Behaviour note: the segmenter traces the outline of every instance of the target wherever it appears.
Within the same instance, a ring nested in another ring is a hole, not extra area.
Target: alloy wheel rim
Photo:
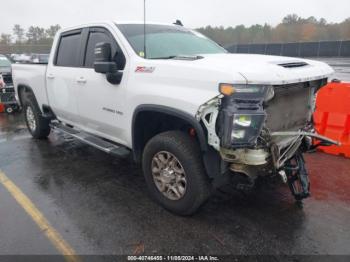
[[[156,186],[159,191],[167,198],[171,200],[179,200],[183,198],[186,192],[187,182],[185,171],[182,165],[178,159],[174,155],[169,152],[165,151],[161,151],[153,157],[151,166],[152,170],[153,179]]]
[[[36,127],[36,122],[32,108],[29,105],[26,110],[26,116],[29,128],[31,131],[35,131]]]

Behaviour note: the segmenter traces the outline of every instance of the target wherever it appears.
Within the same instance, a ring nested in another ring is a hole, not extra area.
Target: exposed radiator
[[[273,99],[269,101],[265,107],[267,114],[267,126],[272,132],[277,131],[283,131],[287,130],[294,131],[304,127],[310,119],[310,112],[312,105],[312,99],[311,94],[327,82],[324,80],[320,80],[318,81],[306,82],[286,85],[276,86],[274,87],[275,95]]]

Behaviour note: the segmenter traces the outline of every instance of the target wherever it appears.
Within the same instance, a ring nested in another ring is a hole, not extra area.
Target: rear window
[[[56,65],[58,66],[71,67],[77,67],[80,65],[79,56],[79,52],[81,44],[81,32],[78,33],[65,35],[61,36],[60,43],[58,49],[56,61]]]

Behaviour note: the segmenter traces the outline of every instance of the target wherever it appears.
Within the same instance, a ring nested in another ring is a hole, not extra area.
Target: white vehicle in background
[[[333,70],[325,63],[303,59],[272,56],[240,54],[229,54],[226,50],[199,33],[179,25],[105,22],[89,24],[61,30],[55,38],[48,65],[13,65],[14,83],[20,101],[23,107],[28,128],[34,138],[44,138],[48,136],[51,128],[58,129],[106,152],[122,156],[132,154],[136,162],[141,163],[148,188],[153,198],[165,208],[177,214],[186,215],[194,213],[210,195],[213,189],[227,183],[233,178],[238,182],[232,186],[242,190],[251,190],[259,177],[272,177],[279,176],[288,184],[296,200],[300,201],[309,196],[309,181],[302,154],[312,148],[311,138],[318,139],[323,146],[338,143],[316,134],[312,126],[312,119],[314,95],[327,81]]]
[[[31,56],[27,54],[14,54],[10,56],[12,57],[11,58],[15,61],[13,62],[20,63],[30,63],[31,60]]]
[[[49,56],[49,54],[32,54],[31,57],[30,61],[31,63],[40,64],[48,64]]]

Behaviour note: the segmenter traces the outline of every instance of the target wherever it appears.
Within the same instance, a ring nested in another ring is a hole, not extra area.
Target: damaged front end
[[[220,153],[222,160],[233,174],[244,175],[252,186],[258,177],[280,176],[284,182],[288,184],[295,199],[299,201],[309,196],[309,181],[304,159],[302,154],[316,147],[312,145],[314,139],[320,141],[319,145],[329,145],[338,144],[337,142],[317,134],[314,130],[312,124],[312,114],[314,110],[315,95],[318,90],[327,83],[327,79],[284,85],[232,85],[226,84],[220,85],[221,95],[201,106],[196,117],[204,123],[208,133],[208,143]],[[231,87],[231,92],[226,92]]]

